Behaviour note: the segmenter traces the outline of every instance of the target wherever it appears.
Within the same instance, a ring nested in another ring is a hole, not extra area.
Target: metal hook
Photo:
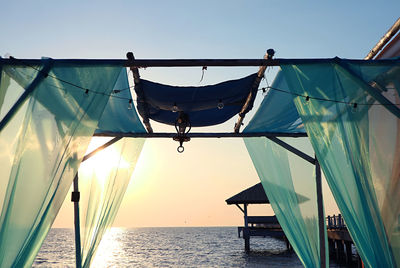
[[[177,151],[180,153],[183,153],[184,151],[184,147],[181,145],[177,147]]]

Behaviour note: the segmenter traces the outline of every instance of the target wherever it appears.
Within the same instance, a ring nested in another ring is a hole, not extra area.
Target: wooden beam
[[[114,137],[114,138],[107,142],[101,146],[100,146],[96,149],[84,156],[82,162],[84,162],[85,161],[99,152],[113,144],[123,138],[124,137]]]
[[[299,137],[307,137],[307,133],[291,133],[269,132],[245,133],[235,133],[190,133],[186,134],[187,137],[192,138],[233,138],[256,137],[290,137],[294,138]],[[136,133],[130,132],[126,133],[122,132],[104,132],[102,133],[96,133],[92,136],[101,137],[119,137],[142,138],[173,138],[177,136],[177,133]]]
[[[284,148],[289,151],[295,154],[301,158],[307,161],[312,164],[314,164],[316,163],[316,159],[308,155],[294,147],[275,137],[266,137],[268,138],[272,141],[276,143]]]
[[[145,98],[143,90],[141,86],[139,72],[137,67],[131,65],[130,69],[132,72],[134,80],[135,87],[134,88],[137,95],[141,102],[138,102],[138,109],[139,111],[139,106],[143,107],[144,112],[140,113],[143,119],[143,122],[145,126],[148,133],[153,133],[153,130],[150,123],[149,118],[148,104],[146,102],[146,98]],[[127,52],[127,56],[129,63],[133,63],[135,59],[134,56],[132,52]]]
[[[380,90],[373,87],[362,79],[359,75],[350,68],[349,69],[348,65],[339,58],[336,58],[336,66],[342,71],[348,75],[362,88],[371,96],[378,102],[382,105],[389,111],[398,118],[400,118],[400,109],[393,103],[384,96],[381,94]]]
[[[111,66],[109,65],[141,68],[158,67],[201,67],[205,66],[212,67],[226,67],[267,66],[279,66],[283,64],[290,64],[294,65],[299,64],[312,64],[331,63],[334,58],[315,58],[309,59],[305,58],[289,59],[285,59],[272,59],[268,60],[262,59],[136,59],[132,62],[126,59],[52,59],[56,62],[58,67],[69,67],[72,65],[87,66],[98,65]],[[0,63],[12,66],[20,66],[41,65],[43,60],[37,59],[8,59],[0,58]],[[400,62],[400,59],[384,59],[374,60],[352,59],[345,59],[349,63],[365,65],[372,64],[377,65],[396,64]]]
[[[240,204],[234,204],[244,213],[245,213],[244,209],[243,209],[238,205]]]
[[[257,74],[257,76],[250,90],[250,92],[240,112],[239,113],[239,117],[237,122],[234,127],[234,131],[235,133],[239,133],[240,128],[242,124],[246,113],[248,112],[249,108],[251,109],[250,105],[252,104],[251,100],[255,97],[254,94],[257,94],[257,90],[263,77],[266,70],[267,66],[261,65]],[[268,49],[264,57],[265,60],[271,60],[275,53],[273,49]]]
[[[371,59],[381,50],[385,47],[385,46],[391,39],[400,29],[400,16],[397,20],[386,33],[379,41],[369,53],[365,58],[367,60]]]

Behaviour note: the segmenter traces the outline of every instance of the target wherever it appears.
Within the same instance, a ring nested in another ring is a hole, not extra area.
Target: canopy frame
[[[310,58],[286,59],[282,58],[274,59],[135,59],[131,61],[124,59],[51,59],[59,65],[71,65],[73,64],[83,66],[96,64],[97,65],[119,65],[123,67],[150,68],[148,67],[205,67],[244,67],[275,66],[279,66],[283,64],[294,64],[328,63],[337,57],[333,58],[322,58],[308,59]],[[0,63],[9,65],[18,66],[40,65],[43,61],[39,59],[0,58]],[[372,64],[376,65],[392,63],[399,63],[399,59],[380,59],[376,60],[354,59],[346,59],[347,62],[367,65]]]
[[[67,65],[71,64],[75,64],[83,66],[92,64],[107,65],[114,64],[132,68],[136,76],[137,83],[140,79],[138,68],[155,67],[187,67],[222,66],[226,67],[231,66],[279,66],[282,64],[327,63],[332,61],[332,59],[274,59],[266,57],[268,59],[140,59],[122,60],[114,59],[106,60],[102,59],[98,60],[85,60],[77,59],[55,60],[47,59],[42,69],[38,72],[37,76],[6,115],[0,123],[0,130],[4,127],[12,116],[20,107],[26,99],[46,76],[54,62]],[[316,175],[318,211],[320,238],[323,238],[324,219],[322,213],[322,191],[319,190],[321,176],[319,164],[316,158],[313,158],[290,146],[276,137],[306,137],[306,133],[271,133],[265,132],[263,133],[194,133],[188,134],[189,137],[204,138],[263,137],[268,138],[316,166]],[[334,58],[338,65],[358,80],[357,82],[362,86],[365,91],[400,119],[400,110],[389,101],[377,90],[365,82],[350,69],[343,65],[340,59]],[[114,136],[112,140],[85,156],[84,160],[114,143],[123,137],[164,138],[170,138],[176,136],[176,133],[154,133],[148,129],[148,133],[106,133],[96,134],[93,136]],[[35,60],[27,59],[21,60],[13,58],[7,59],[0,58],[0,64],[6,64],[16,66],[38,65],[43,64],[43,60]],[[377,66],[389,63],[400,64],[400,59],[383,59],[381,60],[347,60],[348,63],[369,64],[373,64]],[[325,266],[325,258],[322,257],[325,252],[325,246],[324,239],[320,239],[321,261],[321,266]]]

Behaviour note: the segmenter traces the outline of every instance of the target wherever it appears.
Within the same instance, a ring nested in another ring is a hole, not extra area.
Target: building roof
[[[233,196],[226,200],[226,201],[228,205],[235,204],[269,204],[269,202],[268,198],[265,193],[265,192],[261,183],[259,183],[247,189],[246,189],[239,193]]]
[[[226,200],[224,201],[226,201],[228,205],[235,204],[270,204],[269,200],[267,196],[261,183],[259,183],[247,189],[246,189],[239,193],[233,196]],[[298,202],[301,203],[305,202],[309,200],[309,198],[297,193],[295,193],[297,197]],[[287,190],[288,194],[294,192],[291,190]],[[275,185],[279,190],[283,187]]]

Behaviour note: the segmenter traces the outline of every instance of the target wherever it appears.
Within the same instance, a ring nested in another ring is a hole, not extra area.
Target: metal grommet
[[[178,152],[181,153],[184,151],[184,147],[181,145],[182,146],[178,146],[177,149]]]

